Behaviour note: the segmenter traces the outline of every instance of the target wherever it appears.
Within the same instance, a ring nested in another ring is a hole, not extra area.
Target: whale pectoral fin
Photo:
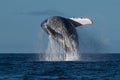
[[[73,26],[77,27],[79,26],[86,25],[93,24],[93,21],[91,19],[87,18],[68,18],[73,21],[75,21],[71,23],[76,24]]]

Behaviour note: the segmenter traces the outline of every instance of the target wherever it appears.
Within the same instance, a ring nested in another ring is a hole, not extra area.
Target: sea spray
[[[47,51],[46,49],[46,55],[45,60],[48,61],[60,61],[64,60],[64,53],[65,53],[59,44],[56,44],[58,43],[54,41],[51,37],[50,35],[48,38],[49,39]]]
[[[46,51],[45,58],[46,61],[75,61],[79,60],[78,50],[74,48],[75,49],[74,51],[72,47],[74,47],[70,45],[70,46],[72,50],[70,50],[71,52],[66,53],[63,49],[56,41],[51,38],[51,36],[49,36],[48,40],[49,38],[48,47]],[[75,43],[72,44],[75,45]]]

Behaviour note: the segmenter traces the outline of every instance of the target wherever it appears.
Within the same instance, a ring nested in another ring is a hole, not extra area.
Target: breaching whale
[[[57,41],[58,44],[62,46],[62,47],[68,55],[70,53],[72,52],[76,53],[74,54],[78,53],[79,44],[77,30],[76,32],[76,27],[84,25],[92,24],[92,20],[91,20],[88,18],[66,18],[59,16],[52,16],[54,17],[50,17],[43,21],[41,24],[42,29],[46,32],[49,36],[50,37],[54,40]]]

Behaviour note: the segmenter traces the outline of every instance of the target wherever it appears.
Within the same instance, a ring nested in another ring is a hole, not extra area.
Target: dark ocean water
[[[120,80],[120,54],[84,54],[80,57],[82,57],[81,61],[74,61],[64,62],[66,61],[59,62],[39,61],[38,54],[0,54],[0,80]]]

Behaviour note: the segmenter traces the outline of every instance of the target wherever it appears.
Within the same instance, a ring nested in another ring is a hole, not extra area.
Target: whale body
[[[59,16],[52,16],[54,17],[50,17],[43,21],[41,24],[42,29],[46,32],[49,36],[50,37],[54,40],[60,45],[61,45],[63,49],[64,49],[67,54],[71,54],[69,53],[74,52],[76,55],[78,52],[79,46],[78,35],[76,29],[76,27],[89,24],[92,24],[92,21],[88,18],[66,18]]]

